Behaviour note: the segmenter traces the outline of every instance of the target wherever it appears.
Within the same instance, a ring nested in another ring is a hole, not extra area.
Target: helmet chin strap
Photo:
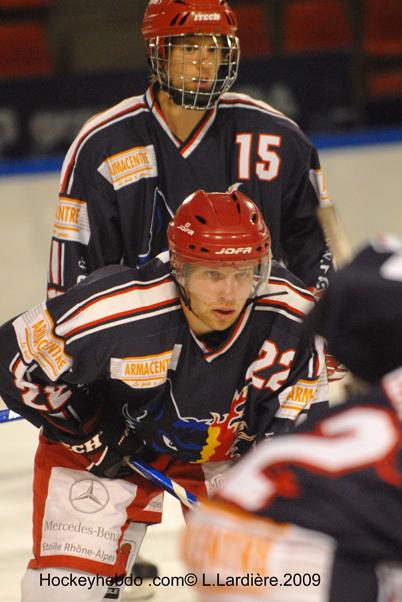
[[[183,90],[173,87],[167,82],[158,80],[161,89],[167,93],[174,104],[188,110],[205,111],[214,107],[219,99],[220,95],[218,92],[213,92],[206,94],[206,97],[200,96],[198,97],[197,104],[195,104],[196,93],[183,89]]]
[[[184,305],[196,318],[202,322],[203,322],[202,318],[194,311],[191,305],[190,297],[188,293],[186,291],[184,286],[178,282],[174,274],[171,271],[171,276],[175,283],[178,288],[180,297]]]
[[[196,94],[189,91],[176,89],[166,85],[161,87],[166,91],[173,102],[178,106],[191,110],[204,111],[214,107],[219,99],[219,93],[209,93],[206,98],[199,97],[197,101],[198,104],[195,104],[195,100]]]
[[[179,291],[179,294],[181,299],[183,303],[190,311],[196,315],[194,312],[191,307],[190,299],[183,285],[179,283],[174,273],[174,270],[171,270],[171,277],[172,279],[175,283]]]

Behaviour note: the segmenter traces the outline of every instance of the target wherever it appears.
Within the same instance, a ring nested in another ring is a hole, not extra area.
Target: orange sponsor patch
[[[116,190],[145,178],[155,177],[158,175],[156,157],[153,145],[135,147],[107,158],[101,165],[98,170],[113,186]]]
[[[150,356],[118,358],[111,358],[110,367],[111,378],[123,381],[132,388],[150,388],[155,387],[164,383],[166,379],[168,369],[172,355],[172,349],[163,353]]]
[[[41,304],[33,309],[21,315],[12,323],[17,336],[18,344],[25,362],[28,365],[35,361],[53,382],[72,365],[71,357],[64,352],[64,341],[53,334],[53,321],[44,304]]]
[[[90,238],[90,229],[86,202],[79,200],[60,196],[56,211],[56,217],[54,223],[53,234],[55,238],[62,240],[67,240],[81,243],[87,245]]]

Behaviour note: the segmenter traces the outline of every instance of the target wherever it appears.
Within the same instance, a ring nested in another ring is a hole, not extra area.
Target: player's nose
[[[234,300],[238,286],[234,278],[229,276],[229,277],[222,279],[219,286],[219,297],[224,300],[228,301],[229,300]]]
[[[200,53],[198,59],[200,65],[200,69],[207,74],[214,70],[216,65],[216,57],[215,53],[211,53],[210,48],[204,46],[200,49]]]

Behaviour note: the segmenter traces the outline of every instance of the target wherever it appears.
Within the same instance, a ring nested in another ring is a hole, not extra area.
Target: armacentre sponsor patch
[[[276,413],[276,417],[287,419],[296,420],[301,411],[309,409],[311,404],[315,399],[317,394],[318,380],[309,381],[309,380],[300,379],[295,385],[286,389],[279,395],[280,407]]]
[[[54,222],[53,235],[56,239],[78,242],[88,245],[91,233],[90,228],[87,209],[87,202],[60,196],[56,211],[56,217]]]
[[[71,357],[64,352],[64,341],[53,334],[53,322],[51,317],[46,308],[45,302],[30,310],[14,320],[13,325],[16,335],[19,347],[26,365],[36,362],[50,379],[54,381],[64,372],[71,367],[72,363]]]
[[[132,388],[150,388],[158,386],[162,384],[166,381],[167,373],[171,359],[173,350],[169,350],[163,353],[155,355],[138,357],[115,358],[111,358],[110,367],[111,378],[122,381]]]
[[[109,157],[99,166],[98,170],[113,186],[116,191],[128,185],[136,182],[144,178],[149,178],[156,177],[158,174],[155,151],[153,145],[135,147]]]

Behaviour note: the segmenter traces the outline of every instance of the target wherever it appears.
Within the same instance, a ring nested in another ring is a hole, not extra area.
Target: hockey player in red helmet
[[[259,211],[252,201],[240,192],[224,193],[208,193],[198,191],[185,200],[176,213],[174,221],[169,223],[168,236],[172,273],[179,288],[185,314],[190,325],[201,333],[213,330],[220,331],[229,328],[239,316],[246,303],[254,299],[260,287],[268,281],[271,263],[270,235],[267,227]]]
[[[142,30],[146,43],[148,59],[152,72],[159,82],[162,88],[175,103],[185,108],[205,110],[214,106],[221,95],[230,89],[237,77],[239,57],[239,41],[236,35],[237,28],[236,17],[226,0],[166,0],[150,1],[144,16]]]
[[[124,575],[129,575],[148,526],[162,521],[163,497],[159,488],[130,471],[124,462],[125,455],[136,456],[177,481],[195,495],[206,495],[217,487],[227,470],[258,441],[292,429],[295,423],[327,406],[326,367],[321,344],[302,334],[301,319],[314,300],[300,281],[271,258],[270,234],[258,208],[246,195],[236,191],[229,193],[195,192],[180,206],[168,228],[169,249],[140,268],[112,264],[96,271],[66,292],[9,321],[0,330],[0,396],[9,407],[42,429],[34,467],[33,554],[22,582],[22,602],[100,602],[104,599],[121,600]]]

